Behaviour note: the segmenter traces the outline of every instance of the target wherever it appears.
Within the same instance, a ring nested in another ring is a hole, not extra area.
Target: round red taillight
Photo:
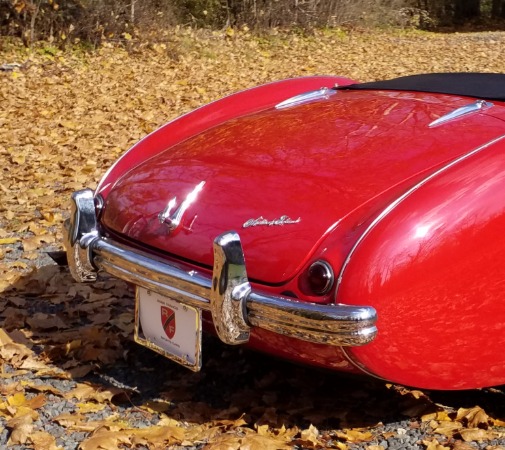
[[[324,261],[320,260],[315,262],[310,266],[308,270],[307,277],[308,285],[312,292],[317,295],[323,295],[328,293],[332,287],[334,282],[334,275],[333,270],[329,264]]]

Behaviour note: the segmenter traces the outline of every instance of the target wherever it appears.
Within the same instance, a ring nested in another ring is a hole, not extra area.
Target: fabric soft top
[[[337,89],[348,90],[390,90],[423,92],[447,94],[465,96],[486,100],[490,100],[505,101],[505,74],[489,73],[433,73],[401,77],[389,80],[356,84],[339,87]]]

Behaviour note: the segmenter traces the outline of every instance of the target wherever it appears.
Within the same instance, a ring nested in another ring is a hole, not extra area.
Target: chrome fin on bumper
[[[95,210],[93,190],[86,189],[74,193],[71,218],[65,222],[65,243],[71,273],[77,281],[87,282],[96,280],[99,269],[119,278],[170,297],[179,302],[211,312],[218,335],[222,341],[228,344],[242,344],[248,341],[251,327],[259,327],[279,334],[315,343],[337,346],[359,346],[371,342],[376,336],[376,312],[373,307],[336,304],[325,305],[303,302],[284,297],[258,292],[252,289],[248,280],[244,255],[239,235],[235,232],[225,232],[214,240],[214,266],[212,276],[187,269],[184,265],[162,259],[142,251],[130,248],[118,242],[100,235]]]

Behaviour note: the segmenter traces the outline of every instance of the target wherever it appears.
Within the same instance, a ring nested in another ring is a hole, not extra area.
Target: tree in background
[[[454,6],[454,19],[456,23],[460,22],[464,22],[470,20],[478,18],[480,15],[480,0],[456,0]]]
[[[491,12],[493,17],[496,18],[500,18],[505,19],[505,0],[492,0],[492,8]]]
[[[110,40],[131,39],[135,30],[149,31],[167,27],[176,23],[193,26],[218,28],[246,26],[257,29],[266,29],[276,27],[295,27],[299,28],[330,27],[348,25],[376,26],[381,25],[395,25],[424,28],[431,28],[492,19],[497,23],[505,18],[505,0],[0,0],[0,34],[21,37],[27,46],[37,40],[48,40],[62,45],[79,40],[97,45],[105,39]]]

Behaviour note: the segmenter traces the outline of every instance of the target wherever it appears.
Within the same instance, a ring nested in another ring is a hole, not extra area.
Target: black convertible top
[[[490,100],[505,101],[505,74],[491,73],[434,73],[400,77],[389,80],[356,84],[346,86],[338,87],[338,89],[347,90],[388,90],[411,91],[446,94],[466,96],[486,100]]]

